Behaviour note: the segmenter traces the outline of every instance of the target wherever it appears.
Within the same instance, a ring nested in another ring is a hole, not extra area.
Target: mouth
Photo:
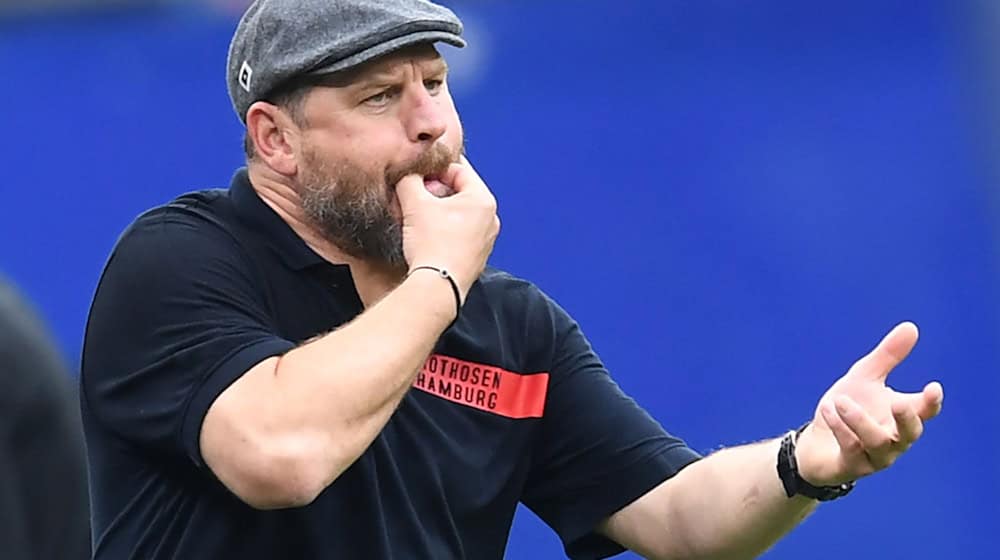
[[[454,190],[450,187],[441,182],[439,177],[435,175],[424,176],[424,184],[427,191],[440,198],[454,194]]]

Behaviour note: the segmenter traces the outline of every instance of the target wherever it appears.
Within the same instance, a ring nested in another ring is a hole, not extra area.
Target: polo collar
[[[290,269],[299,270],[321,264],[329,264],[306,244],[276,212],[261,199],[251,184],[247,168],[238,169],[232,178],[229,194],[238,215],[242,219],[270,245]]]

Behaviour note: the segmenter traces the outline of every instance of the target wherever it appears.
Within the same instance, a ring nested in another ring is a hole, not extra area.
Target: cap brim
[[[429,43],[443,42],[459,48],[466,47],[466,42],[458,35],[444,31],[420,31],[394,38],[327,65],[320,66],[307,73],[313,75],[322,75],[345,71],[380,57],[410,46]]]

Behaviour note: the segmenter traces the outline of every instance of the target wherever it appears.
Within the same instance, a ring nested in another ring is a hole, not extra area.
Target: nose
[[[406,132],[411,142],[432,145],[447,131],[447,124],[444,103],[439,101],[426,90],[422,83],[410,89],[413,91],[409,95],[407,113],[405,120]]]

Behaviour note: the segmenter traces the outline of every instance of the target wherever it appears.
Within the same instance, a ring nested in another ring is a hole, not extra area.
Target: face
[[[405,175],[416,174],[424,177],[429,191],[438,196],[450,196],[451,189],[432,179],[440,176],[462,153],[462,129],[446,83],[446,65],[430,46],[407,50],[372,63],[354,74],[342,87],[316,87],[306,99],[303,109],[306,125],[303,129],[296,183],[305,216],[325,238],[349,255],[401,270],[406,268],[402,245],[401,211],[394,187]]]

